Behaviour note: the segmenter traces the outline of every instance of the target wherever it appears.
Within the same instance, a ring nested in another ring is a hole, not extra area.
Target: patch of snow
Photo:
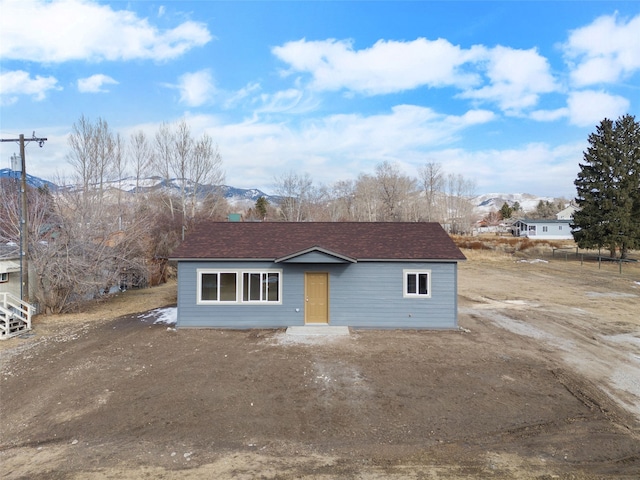
[[[590,298],[634,298],[638,296],[638,295],[628,293],[618,292],[586,292],[586,296]]]
[[[546,260],[540,259],[534,259],[530,260],[524,259],[522,259],[517,262],[518,263],[528,263],[532,264],[539,263],[550,263]]]
[[[155,309],[140,315],[141,316],[137,317],[143,320],[150,319],[154,319],[153,324],[175,325],[177,321],[177,307],[167,307],[165,308],[161,308]]]

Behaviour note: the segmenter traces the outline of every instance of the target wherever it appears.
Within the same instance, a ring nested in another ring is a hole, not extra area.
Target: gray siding
[[[178,266],[178,327],[269,328],[304,325],[304,272],[329,272],[329,321],[331,325],[361,328],[421,328],[440,329],[457,327],[457,263],[360,262],[355,264],[296,264],[260,262],[191,262],[181,261]],[[282,269],[282,304],[244,305],[196,305],[197,272],[199,268],[241,269],[246,268],[273,268]],[[431,298],[403,298],[403,273],[404,269],[431,270]]]

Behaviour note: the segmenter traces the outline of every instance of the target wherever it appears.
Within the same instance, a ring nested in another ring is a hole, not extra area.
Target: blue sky
[[[461,174],[476,182],[476,193],[501,192],[573,197],[575,180],[589,134],[604,117],[615,119],[626,112],[640,118],[640,1],[425,2],[305,1],[178,1],[0,0],[0,135],[4,138],[35,134],[49,139],[43,148],[27,145],[27,172],[51,180],[69,175],[67,135],[81,114],[94,121],[101,117],[126,138],[141,128],[152,136],[160,123],[186,119],[196,137],[206,131],[219,146],[228,185],[273,191],[274,178],[288,172],[308,173],[318,185],[353,179],[385,160],[397,164],[402,172],[415,177],[426,162],[439,162],[447,173]],[[8,167],[17,144],[0,143],[0,167]]]

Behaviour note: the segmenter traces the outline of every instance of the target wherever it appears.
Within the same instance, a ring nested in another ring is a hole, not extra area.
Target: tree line
[[[329,186],[316,185],[309,174],[290,171],[274,178],[274,191],[279,201],[268,213],[267,219],[286,221],[353,221],[380,222],[406,221],[410,222],[429,221],[438,222],[446,226],[451,233],[461,233],[470,232],[475,220],[471,199],[475,194],[475,182],[458,174],[446,173],[440,163],[428,162],[419,169],[420,178],[415,178],[402,173],[398,165],[385,161],[376,165],[373,174],[362,173],[354,180],[340,180]],[[249,217],[256,213],[251,210]]]
[[[68,141],[68,179],[58,182],[62,187],[54,193],[45,188],[28,188],[29,259],[36,285],[31,291],[31,301],[37,303],[42,311],[60,312],[72,309],[89,299],[123,288],[160,283],[166,274],[167,257],[194,224],[205,219],[224,220],[230,212],[243,213],[246,220],[275,221],[425,221],[440,222],[451,234],[469,233],[477,219],[470,199],[475,195],[475,182],[458,174],[447,173],[438,162],[426,162],[420,169],[418,178],[403,174],[398,166],[386,161],[376,165],[373,174],[362,173],[354,180],[340,180],[329,186],[315,184],[310,174],[291,171],[274,177],[275,205],[263,198],[237,212],[238,206],[231,207],[218,189],[210,187],[224,182],[222,158],[217,146],[206,133],[196,138],[185,121],[161,124],[152,137],[139,130],[126,139],[112,129],[103,118],[93,122],[83,116],[73,126]],[[629,249],[640,248],[640,128],[633,117],[626,115],[615,122],[605,119],[589,138],[589,145],[576,182],[578,211],[574,218],[575,239],[581,248],[608,248],[614,256],[617,250],[624,258]],[[5,179],[0,185],[0,242],[19,244],[20,228],[19,182]],[[499,219],[522,213],[543,218],[554,215],[564,205],[541,201],[533,212],[522,212],[518,205],[505,205],[493,215]],[[178,183],[178,188],[147,188],[143,181],[150,177],[160,178],[165,186],[171,181]],[[135,184],[132,193],[121,188],[126,177]]]
[[[140,130],[126,139],[112,129],[104,119],[100,118],[94,122],[83,116],[72,127],[68,140],[68,170],[65,178],[57,180],[60,187],[55,193],[45,188],[28,188],[29,270],[34,283],[30,282],[30,302],[38,304],[40,311],[59,312],[71,310],[86,301],[122,288],[158,283],[164,280],[168,255],[180,242],[184,231],[203,218],[222,219],[228,210],[224,198],[215,189],[203,191],[192,186],[208,184],[220,185],[224,180],[221,156],[217,146],[207,134],[195,138],[185,120],[173,124],[163,123],[152,138]],[[0,186],[0,203],[4,206],[0,215],[0,242],[18,244],[20,236],[20,196],[18,183],[6,178]],[[160,177],[165,185],[171,180],[178,183],[178,194],[163,188],[147,190],[142,182],[150,176]],[[134,193],[129,193],[120,188],[130,172],[129,180],[135,183]]]

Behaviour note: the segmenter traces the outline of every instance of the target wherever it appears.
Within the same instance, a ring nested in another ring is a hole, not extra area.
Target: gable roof
[[[530,219],[525,218],[515,221],[514,225],[519,223],[527,225],[542,224],[561,224],[563,225],[572,223],[573,219]]]
[[[235,259],[272,260],[289,258],[306,251],[321,251],[343,259],[364,260],[465,260],[464,256],[449,236],[438,223],[364,222],[210,222],[197,225],[187,236],[185,240],[169,257],[173,260],[197,260],[204,259],[231,260]]]

